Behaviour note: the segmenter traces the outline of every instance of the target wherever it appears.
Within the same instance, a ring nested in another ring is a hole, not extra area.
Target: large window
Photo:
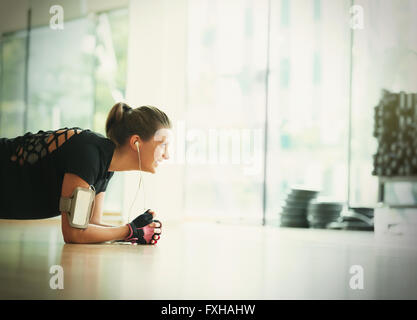
[[[188,99],[186,124],[187,128],[187,135],[185,203],[187,213],[191,216],[220,217],[224,219],[259,219],[262,211],[263,161],[263,135],[265,111],[265,84],[268,6],[266,0],[233,1],[197,0],[189,2],[188,49]]]
[[[347,201],[347,151],[349,91],[349,68],[350,32],[347,19],[350,1],[271,1],[270,8],[267,1],[210,1],[189,1],[188,77],[189,89],[187,128],[187,154],[191,153],[192,163],[188,162],[186,178],[186,207],[190,215],[196,215],[247,218],[261,220],[263,207],[264,159],[266,155],[266,213],[269,220],[277,220],[283,198],[292,184],[303,184],[320,188],[323,196],[342,201]],[[228,158],[222,163],[213,156],[214,150],[223,155],[221,144],[225,144]],[[267,128],[267,147],[263,138]],[[265,120],[266,109],[267,113],[267,127]],[[202,157],[193,158],[195,153]],[[269,73],[268,82],[266,76],[267,69]],[[270,39],[268,45],[268,26]],[[221,136],[216,140],[216,133]]]
[[[0,97],[1,101],[0,116],[0,135],[3,137],[11,137],[23,134],[23,127],[25,104],[25,61],[26,31],[2,34],[1,43],[1,60]]]
[[[298,0],[294,1],[272,1],[271,10],[270,57],[270,74],[268,92],[268,144],[266,152],[267,162],[267,219],[271,221],[276,219],[287,193],[293,185],[303,185],[321,190],[320,196],[339,201],[347,201],[347,161],[349,90],[349,70],[350,30],[347,21],[350,3],[348,0],[329,1],[309,1]]]
[[[94,109],[93,65],[94,61],[94,25],[91,20],[82,18],[65,22],[64,30],[53,30],[48,26],[33,28],[30,32],[29,63],[28,68],[28,89],[29,95],[26,131],[35,132],[41,129],[48,128],[56,129],[67,126],[75,126],[91,128]]]

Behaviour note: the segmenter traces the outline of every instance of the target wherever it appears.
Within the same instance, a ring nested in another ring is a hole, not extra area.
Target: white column
[[[186,41],[187,23],[187,0],[172,1],[168,0],[131,0],[129,6],[129,35],[127,85],[126,102],[133,107],[138,107],[144,105],[154,105],[166,113],[172,122],[175,138],[176,122],[185,119],[186,101],[186,61],[187,45]],[[173,163],[160,165],[155,174],[142,173],[145,187],[146,203],[146,208],[152,208],[157,213],[157,217],[162,221],[182,219],[184,210],[183,196],[184,190],[184,164],[174,160]],[[126,218],[138,185],[139,172],[125,172],[125,179],[123,215]],[[143,193],[142,186],[132,211],[131,218],[143,212]]]

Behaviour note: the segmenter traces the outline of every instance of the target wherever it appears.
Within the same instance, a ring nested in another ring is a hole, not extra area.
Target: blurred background
[[[417,1],[411,0],[336,0],[77,0],[0,0],[0,136],[11,138],[29,132],[75,126],[87,128],[105,135],[104,127],[107,114],[116,101],[124,101],[133,107],[154,105],[166,112],[172,121],[174,138],[171,158],[155,175],[144,174],[145,195],[141,189],[135,201],[139,175],[135,172],[116,172],[107,189],[104,210],[108,220],[126,220],[133,200],[133,216],[145,206],[154,209],[162,220],[195,219],[277,225],[283,200],[292,186],[299,185],[320,189],[323,196],[355,206],[374,207],[378,201],[378,179],[372,172],[377,143],[373,135],[374,111],[383,90],[417,92]],[[362,7],[362,25],[352,25],[352,10],[353,5]],[[57,11],[50,10],[54,6],[62,7],[63,28],[53,28]]]

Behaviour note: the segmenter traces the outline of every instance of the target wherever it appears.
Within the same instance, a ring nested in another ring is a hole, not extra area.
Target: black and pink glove
[[[149,209],[146,212],[140,215],[131,222],[127,224],[130,230],[128,236],[123,240],[132,243],[147,244],[156,244],[160,238],[162,225],[160,221],[153,219],[153,211]],[[151,226],[152,222],[156,224],[156,226]]]

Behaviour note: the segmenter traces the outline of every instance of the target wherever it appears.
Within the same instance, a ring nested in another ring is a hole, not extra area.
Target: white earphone
[[[138,141],[135,142],[135,143],[137,150],[138,153],[139,169],[140,178],[138,188],[136,192],[135,199],[136,199],[138,191],[139,191],[142,180],[141,165],[140,155],[139,146],[140,145]],[[133,201],[128,214],[128,223],[130,223],[130,213],[134,203],[134,201]],[[145,187],[143,188],[144,200],[144,211],[145,209],[145,198],[146,200],[145,193]]]

